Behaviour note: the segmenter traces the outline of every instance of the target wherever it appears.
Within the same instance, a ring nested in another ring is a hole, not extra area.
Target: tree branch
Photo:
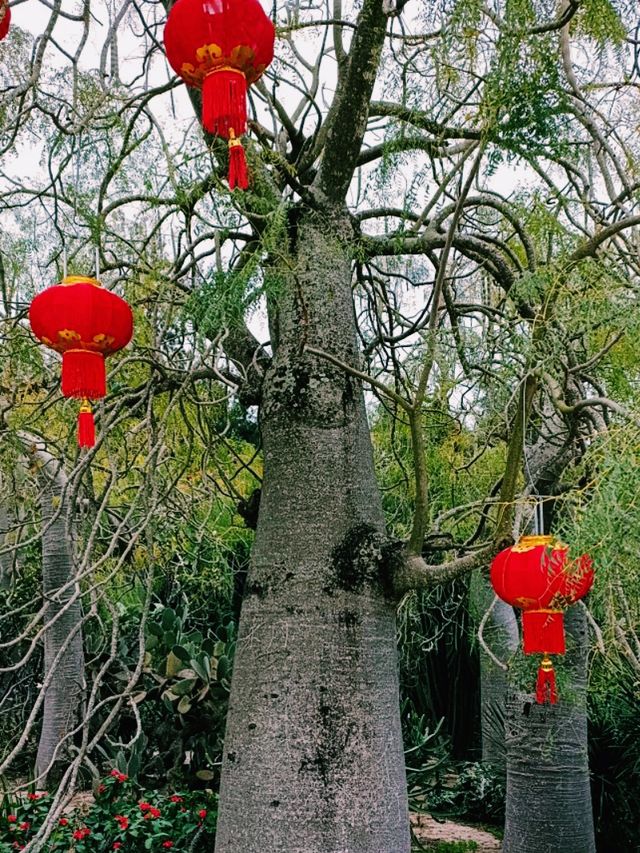
[[[346,68],[340,82],[325,126],[324,153],[318,174],[314,182],[324,196],[334,202],[342,202],[346,196],[361,149],[369,114],[369,105],[376,78],[386,31],[387,20],[382,7],[382,0],[364,0],[353,38]]]

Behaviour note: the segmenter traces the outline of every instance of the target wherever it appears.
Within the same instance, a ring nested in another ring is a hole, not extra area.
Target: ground
[[[425,851],[441,851],[445,853],[447,849],[454,853],[462,853],[467,851],[475,853],[494,853],[501,850],[500,842],[490,833],[475,827],[463,825],[450,821],[440,822],[426,814],[413,814],[411,818],[414,835],[420,846],[416,845],[415,853],[420,853],[421,849]],[[474,842],[477,846],[465,845],[464,842]]]

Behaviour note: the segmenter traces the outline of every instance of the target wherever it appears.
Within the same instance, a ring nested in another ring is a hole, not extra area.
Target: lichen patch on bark
[[[329,593],[339,589],[351,592],[362,592],[368,587],[375,586],[382,589],[389,598],[393,593],[393,578],[401,559],[401,545],[369,524],[359,524],[350,528],[342,540],[332,551],[332,560],[335,573],[335,584],[326,588]]]

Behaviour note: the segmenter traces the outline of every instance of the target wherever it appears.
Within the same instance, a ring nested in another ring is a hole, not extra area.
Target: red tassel
[[[234,133],[239,136],[245,133],[247,128],[247,107],[246,103],[247,83],[243,72],[226,67],[209,73],[204,79],[202,94],[202,122],[204,127],[208,132],[228,139],[232,137]]]
[[[63,352],[62,369],[62,394],[67,397],[99,399],[106,396],[106,374],[104,358],[102,354],[86,350],[73,349]]]
[[[232,136],[229,141],[229,165],[228,178],[229,188],[232,190],[237,187],[243,190],[247,190],[249,185],[248,178],[248,173],[245,153],[241,141]]]
[[[95,446],[95,425],[93,413],[88,400],[84,400],[78,415],[78,446],[82,448],[89,448]]]
[[[541,662],[538,672],[536,690],[536,695],[537,703],[544,704],[548,701],[551,704],[557,704],[556,680],[552,662],[546,653]]]

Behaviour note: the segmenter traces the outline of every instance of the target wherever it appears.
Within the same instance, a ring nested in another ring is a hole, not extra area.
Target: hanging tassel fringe
[[[82,448],[92,448],[95,444],[95,424],[92,410],[88,400],[84,400],[78,415],[78,446]]]
[[[80,349],[64,351],[62,365],[62,380],[61,384],[63,396],[68,397],[98,399],[106,396],[106,373],[104,357],[99,353]]]
[[[246,103],[247,83],[243,72],[227,67],[209,73],[204,79],[202,94],[202,122],[205,129],[210,133],[229,139],[234,131],[239,137],[247,131],[247,108]]]
[[[556,680],[552,662],[548,655],[545,655],[542,660],[538,672],[536,690],[536,699],[538,704],[544,704],[548,701],[551,704],[557,704],[557,699]]]
[[[244,150],[240,139],[235,138],[233,128],[231,131],[232,136],[229,140],[229,163],[228,178],[229,188],[232,190],[237,187],[243,190],[247,190],[249,185],[246,158]]]

